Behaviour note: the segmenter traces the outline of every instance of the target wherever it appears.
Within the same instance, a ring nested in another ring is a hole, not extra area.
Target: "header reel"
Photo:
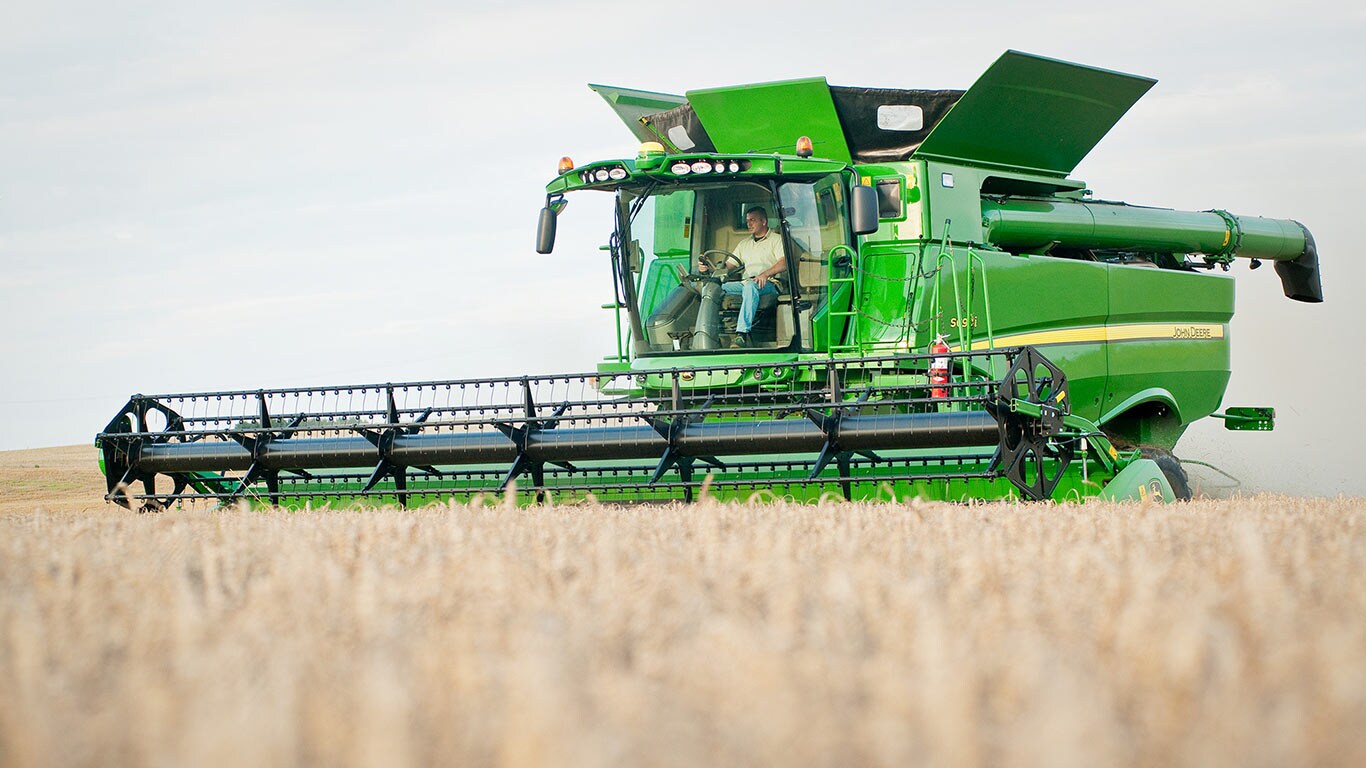
[[[927,379],[928,355],[741,364],[610,374],[580,374],[132,397],[99,438],[110,501],[154,511],[179,502],[208,500],[226,504],[240,499],[280,506],[360,500],[411,504],[504,491],[515,481],[544,498],[691,500],[703,484],[720,497],[741,497],[768,489],[796,496],[818,496],[835,483],[845,498],[873,495],[886,485],[911,494],[928,483],[1009,483],[1017,496],[1049,499],[1076,453],[1075,440],[1068,440],[1066,377],[1036,350],[1025,348],[954,354],[954,366],[964,372],[942,398],[933,397]]]

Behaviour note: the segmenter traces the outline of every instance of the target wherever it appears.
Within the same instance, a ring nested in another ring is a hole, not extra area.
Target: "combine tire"
[[[1162,448],[1149,446],[1140,448],[1142,457],[1153,460],[1161,470],[1172,489],[1177,500],[1184,501],[1190,501],[1193,496],[1187,475],[1179,460],[1168,451]]]

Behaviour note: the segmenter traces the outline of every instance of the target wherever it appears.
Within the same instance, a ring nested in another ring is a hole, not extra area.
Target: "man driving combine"
[[[767,212],[761,207],[756,206],[748,209],[745,215],[746,226],[751,236],[736,245],[734,255],[744,265],[744,276],[740,282],[724,282],[721,287],[725,293],[743,297],[732,347],[746,347],[751,345],[750,334],[762,295],[779,293],[779,286],[773,281],[783,275],[787,265],[782,238],[769,228]],[[707,272],[710,268],[704,261],[698,261],[699,271]]]

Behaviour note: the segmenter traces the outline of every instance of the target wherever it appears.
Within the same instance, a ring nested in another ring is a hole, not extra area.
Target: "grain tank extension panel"
[[[1150,79],[1008,50],[981,76],[916,151],[915,156],[974,164],[988,164],[1065,177],[1157,81]]]
[[[960,90],[918,90],[832,86],[822,77],[689,91],[686,97],[590,84],[590,88],[602,96],[639,140],[661,142],[671,152],[765,153],[790,151],[798,135],[810,137],[817,156],[845,162],[884,162],[904,160],[919,146],[964,93]],[[649,114],[641,105],[646,103],[678,105]]]
[[[798,136],[810,136],[817,156],[844,162],[885,162],[917,157],[1015,169],[1065,178],[1156,80],[1014,51],[1007,51],[967,90],[916,90],[830,86],[823,77],[687,91],[686,97],[598,85],[590,86],[610,104],[637,139],[661,142],[674,152],[764,153],[789,150]]]

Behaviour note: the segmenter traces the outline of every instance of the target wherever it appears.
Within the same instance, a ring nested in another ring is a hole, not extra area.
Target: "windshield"
[[[813,181],[770,183],[742,181],[619,191],[618,265],[627,264],[623,295],[631,312],[636,354],[739,350],[811,349],[813,318],[823,309],[829,286],[830,249],[847,242],[843,183],[837,173]]]

